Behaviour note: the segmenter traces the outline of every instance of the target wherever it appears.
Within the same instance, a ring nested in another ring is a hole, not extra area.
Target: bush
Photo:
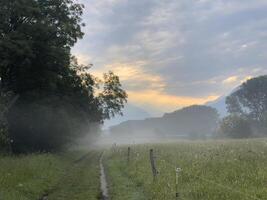
[[[252,132],[249,121],[243,117],[236,115],[230,115],[224,118],[223,118],[222,122],[221,122],[219,131],[221,135],[232,138],[246,138],[251,136],[252,134]]]
[[[89,130],[88,126],[90,125],[85,113],[84,113],[70,104],[63,102],[59,102],[55,101],[49,105],[47,103],[39,102],[29,104],[15,105],[10,111],[8,115],[8,121],[9,119],[8,128],[10,137],[13,141],[11,145],[14,153],[23,153],[40,151],[43,152],[58,151],[74,143],[76,139],[86,134],[88,134]]]

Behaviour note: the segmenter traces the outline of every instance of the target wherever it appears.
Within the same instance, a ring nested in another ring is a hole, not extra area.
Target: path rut
[[[109,200],[108,189],[108,187],[106,177],[105,171],[103,163],[103,155],[102,153],[100,160],[100,178],[101,186],[102,200]]]

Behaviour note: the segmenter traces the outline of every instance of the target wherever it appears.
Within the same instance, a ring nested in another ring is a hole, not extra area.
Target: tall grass
[[[50,154],[31,154],[33,155],[21,156],[4,156],[0,157],[0,200],[22,200],[37,199],[43,194],[53,187],[60,179],[64,173],[68,162],[63,160],[58,156]]]
[[[138,191],[143,194],[144,199],[163,200],[168,200],[175,199],[176,190],[176,167],[182,168],[178,178],[178,191],[180,195],[180,199],[187,200],[235,200],[239,199],[246,200],[260,199],[264,200],[267,199],[267,140],[234,140],[222,141],[200,142],[181,142],[165,144],[158,144],[140,145],[132,146],[131,158],[129,164],[127,164],[127,147],[121,147],[106,155],[106,165],[111,186],[110,191],[114,199],[120,199],[120,196],[129,193],[125,199],[137,199],[133,191]],[[155,151],[156,163],[159,173],[156,180],[153,181],[149,158],[149,151],[152,147]],[[119,184],[126,186],[122,192],[120,186],[112,180],[117,179],[121,176]]]
[[[99,170],[98,163],[99,153],[92,153],[85,157],[83,155],[87,152],[69,152],[60,155],[56,154],[37,154],[17,156],[0,156],[0,200],[36,200],[41,199],[42,196],[47,195],[49,200],[82,200],[86,199],[95,200],[99,198],[100,189],[99,182]],[[79,160],[82,156],[83,156],[83,159]],[[79,162],[75,162],[78,158]]]

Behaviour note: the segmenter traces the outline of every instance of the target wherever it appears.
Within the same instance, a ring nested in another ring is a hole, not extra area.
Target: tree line
[[[267,75],[265,75],[249,79],[241,85],[231,94],[226,99],[226,104],[228,112],[228,115],[222,118],[219,115],[217,110],[209,106],[201,105],[195,105],[186,107],[175,111],[171,113],[166,113],[161,117],[147,118],[144,120],[130,120],[114,126],[110,128],[111,135],[118,139],[130,137],[132,140],[140,138],[174,138],[172,137],[190,139],[221,138],[239,138],[262,137],[267,136]]]
[[[245,82],[240,86],[230,95],[226,98],[226,102],[227,108],[229,115],[222,119],[220,124],[219,133],[225,136],[235,138],[241,138],[267,136],[267,75],[256,77]]]
[[[41,151],[58,151],[72,143],[76,139],[88,133],[91,129],[97,130],[99,124],[117,114],[121,114],[121,110],[126,102],[127,94],[122,88],[119,78],[112,72],[105,73],[101,80],[89,74],[90,66],[79,65],[76,58],[71,53],[71,49],[77,41],[83,37],[82,27],[86,25],[82,21],[83,5],[71,0],[10,0],[6,1],[0,0],[0,7],[0,109],[1,114],[0,123],[0,148],[10,148],[14,153]]]

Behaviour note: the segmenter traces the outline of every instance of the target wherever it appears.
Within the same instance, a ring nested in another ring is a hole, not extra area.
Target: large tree
[[[252,119],[257,121],[261,121],[264,117],[267,111],[267,75],[258,77],[249,80],[242,84],[237,90],[227,97],[226,101],[228,112],[232,114],[241,115],[246,116]]]
[[[1,0],[0,3],[0,60],[0,70],[2,84],[2,88],[14,91],[14,93],[22,95],[33,90],[39,90],[44,95],[56,93],[58,88],[57,82],[62,76],[66,76],[68,72],[68,67],[70,63],[70,50],[77,40],[83,36],[81,29],[82,24],[81,21],[82,10],[83,6],[80,4],[76,4],[69,0],[8,0],[10,1]]]
[[[68,144],[83,133],[89,132],[93,124],[101,122],[105,119],[111,117],[116,114],[121,114],[121,109],[126,101],[127,94],[122,90],[118,77],[111,72],[106,74],[103,81],[99,81],[88,73],[89,67],[79,65],[70,53],[71,48],[83,34],[80,28],[84,25],[81,18],[83,10],[83,5],[76,3],[72,0],[0,0],[0,66],[1,94],[11,92],[15,97],[19,97],[13,106],[7,112],[7,120],[10,138],[12,139],[13,150],[18,152],[48,150],[57,150]],[[103,88],[103,91],[96,95],[96,90]],[[98,85],[103,83],[103,87]]]

